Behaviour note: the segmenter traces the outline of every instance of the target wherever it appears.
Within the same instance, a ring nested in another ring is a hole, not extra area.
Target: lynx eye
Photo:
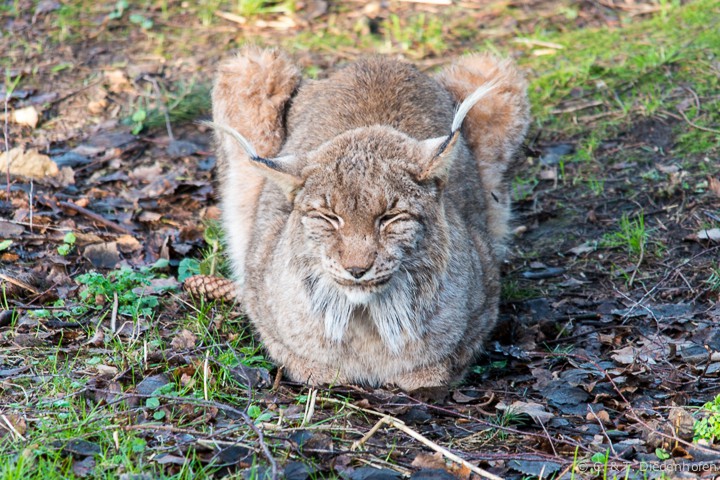
[[[333,213],[328,211],[323,211],[315,210],[308,213],[307,217],[316,219],[323,220],[329,224],[335,229],[337,230],[343,226],[344,222],[342,218]]]
[[[378,226],[381,231],[388,227],[390,225],[396,222],[411,220],[412,216],[405,212],[390,211],[377,218]]]

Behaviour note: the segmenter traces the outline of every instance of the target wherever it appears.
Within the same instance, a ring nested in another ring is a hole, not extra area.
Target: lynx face
[[[384,291],[397,275],[408,275],[408,270],[419,255],[424,255],[419,246],[428,233],[427,224],[430,219],[438,216],[440,206],[437,199],[438,190],[435,184],[418,180],[418,166],[424,158],[416,158],[424,153],[415,140],[395,138],[385,138],[389,143],[381,146],[373,139],[345,136],[322,148],[309,159],[308,164],[314,165],[307,173],[303,187],[295,201],[295,210],[300,214],[306,243],[308,257],[313,258],[323,275],[332,280],[351,302],[357,304],[368,304],[375,294]]]

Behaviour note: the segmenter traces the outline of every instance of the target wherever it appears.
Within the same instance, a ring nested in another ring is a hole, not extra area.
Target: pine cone
[[[208,300],[220,300],[228,302],[233,302],[238,300],[236,292],[236,286],[233,281],[228,279],[214,276],[204,275],[195,275],[186,279],[183,283],[183,289],[191,295],[204,298]]]

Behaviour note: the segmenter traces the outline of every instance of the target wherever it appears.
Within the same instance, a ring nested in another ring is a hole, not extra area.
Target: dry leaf
[[[4,414],[2,419],[0,421],[0,438],[2,438],[8,431],[12,430],[12,435],[21,434],[19,435],[24,435],[27,429],[27,425],[25,420],[22,416],[15,414]],[[12,429],[9,427],[12,426]]]
[[[603,424],[608,425],[612,423],[609,415],[606,410],[600,410],[594,413],[590,412],[586,415],[586,420],[591,421],[596,421],[599,419]]]
[[[554,414],[546,411],[544,406],[538,403],[530,402],[515,401],[509,406],[499,402],[495,407],[499,410],[507,410],[516,414],[525,414],[531,417],[536,422],[542,424],[554,417]]]
[[[427,453],[419,453],[412,462],[411,466],[418,468],[433,469],[445,469],[446,467],[445,460],[442,454],[438,453],[429,454]]]
[[[714,228],[712,229],[700,230],[697,234],[697,238],[700,240],[710,240],[714,242],[720,242],[720,228]]]
[[[37,110],[34,106],[29,106],[15,110],[7,115],[8,121],[19,125],[28,126],[34,129],[37,125],[39,120],[39,114]],[[5,115],[1,115],[0,119],[4,119]]]
[[[6,171],[8,162],[10,165],[10,174],[31,178],[37,180],[57,176],[60,172],[58,167],[48,156],[40,154],[36,149],[25,151],[19,146],[7,152],[0,154],[0,171]]]
[[[129,253],[137,251],[141,249],[142,247],[139,241],[134,237],[130,235],[122,235],[116,239],[117,246],[122,253]]]
[[[114,93],[122,93],[126,92],[131,93],[133,92],[133,88],[124,72],[117,70],[103,72],[109,87],[109,90]]]
[[[193,333],[186,329],[183,329],[171,342],[171,346],[173,350],[188,350],[194,348],[197,340],[197,337]]]
[[[709,184],[709,190],[713,192],[717,197],[720,197],[720,178],[710,177],[708,178]]]

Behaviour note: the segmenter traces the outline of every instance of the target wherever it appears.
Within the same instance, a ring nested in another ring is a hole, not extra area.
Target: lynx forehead
[[[293,63],[279,51],[248,47],[235,59],[221,64],[213,93],[213,126],[217,132],[224,227],[244,307],[274,360],[284,365],[290,378],[315,384],[334,382],[397,385],[406,389],[447,384],[462,375],[496,321],[499,290],[498,263],[504,248],[509,206],[506,172],[527,129],[528,111],[524,80],[509,62],[482,55],[464,57],[432,79],[404,63],[374,57],[357,62],[320,81],[303,81]]]

